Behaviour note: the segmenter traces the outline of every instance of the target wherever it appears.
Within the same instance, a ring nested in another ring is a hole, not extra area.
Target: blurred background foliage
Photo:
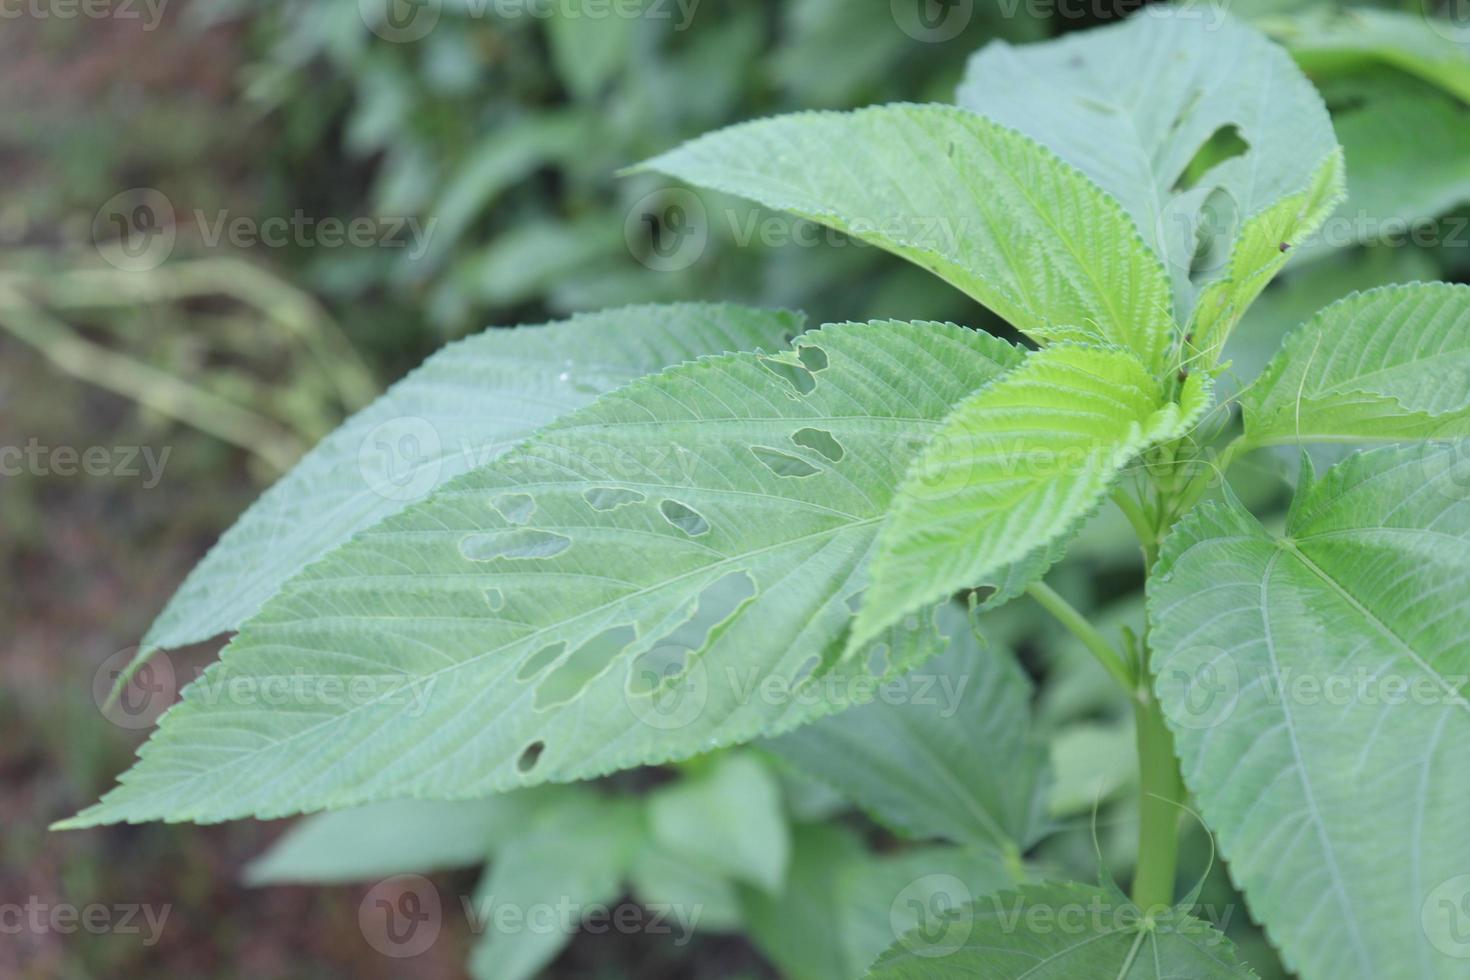
[[[213,828],[137,827],[48,837],[43,826],[97,795],[143,735],[108,725],[91,699],[96,671],[137,636],[216,535],[300,453],[428,352],[465,333],[623,303],[702,298],[803,308],[815,322],[886,317],[943,319],[1004,330],[968,299],[883,253],[784,217],[619,170],[697,134],[754,116],[900,100],[949,101],[967,56],[986,42],[1039,40],[1127,15],[1140,3],[976,0],[961,29],[940,41],[913,36],[894,4],[807,0],[677,3],[646,0],[640,18],[589,18],[577,0],[547,4],[551,17],[498,16],[493,2],[445,0],[435,29],[414,43],[392,43],[370,29],[372,3],[351,0],[177,0],[129,5],[137,17],[64,17],[44,1],[0,24],[0,446],[147,447],[170,455],[156,487],[122,471],[94,478],[35,472],[0,476],[0,624],[6,652],[0,698],[0,893],[62,901],[173,902],[169,931],[155,950],[124,936],[30,934],[0,945],[0,976],[404,976],[403,967],[364,945],[355,920],[361,888],[241,888],[242,867],[282,828],[255,824]],[[1387,282],[1467,276],[1470,255],[1465,206],[1470,199],[1470,52],[1418,2],[1326,7],[1310,0],[1241,0],[1230,7],[1285,42],[1323,90],[1347,153],[1351,196],[1320,241],[1308,242],[1237,333],[1226,380],[1255,373],[1291,326],[1341,294]],[[1055,768],[1050,813],[1068,829],[1028,858],[1043,870],[1089,880],[1096,875],[1094,831],[1112,870],[1125,874],[1133,858],[1131,716],[1088,656],[1019,603],[988,618],[985,632],[1042,682],[1034,714]],[[553,976],[822,976],[789,921],[832,895],[816,853],[908,852],[871,821],[764,758],[750,757],[780,783],[779,807],[797,829],[789,906],[744,906],[753,941],[718,937],[673,952],[653,937],[580,937],[550,971]],[[1122,524],[1100,517],[1055,576],[1058,588],[1112,627],[1141,627],[1138,560]],[[105,213],[120,194],[130,208],[140,187],[162,194],[174,246],[151,268],[121,268],[107,260]],[[370,219],[382,235],[367,247],[330,247],[310,233],[277,247],[218,238],[219,221]],[[1224,924],[1265,978],[1283,975],[1217,866],[1202,900],[1239,912]],[[461,976],[472,937],[451,933],[411,966],[414,976]],[[1236,489],[1258,501],[1283,500],[1293,459],[1258,461]],[[616,791],[641,799],[655,783],[705,779],[716,759],[622,781]],[[1194,833],[1184,867],[1205,870],[1209,841]],[[663,245],[693,233],[701,245],[670,260]],[[473,877],[449,872],[444,893],[472,894]],[[209,662],[213,646],[176,657],[190,672]]]

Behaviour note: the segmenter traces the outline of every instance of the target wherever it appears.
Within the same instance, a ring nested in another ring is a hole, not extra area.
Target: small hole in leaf
[[[620,488],[604,487],[593,487],[584,492],[584,498],[596,511],[610,511],[619,507],[640,502],[646,499],[645,495],[639,491]]]
[[[859,590],[846,597],[845,604],[851,613],[855,615],[859,612],[864,594],[866,590]]]
[[[751,450],[755,457],[773,473],[781,477],[799,478],[812,476],[821,472],[817,467],[798,457],[778,450],[759,446],[751,446]]]
[[[597,677],[603,673],[636,638],[636,631],[630,624],[606,629],[592,638],[572,653],[544,678],[536,689],[535,708],[541,710],[573,700]]]
[[[719,627],[730,619],[758,591],[748,572],[739,571],[727,574],[700,592],[685,621],[661,637],[646,651],[638,656],[630,666],[627,689],[630,694],[641,696],[655,692],[664,684],[681,676],[693,660],[693,655],[704,648]]]
[[[546,746],[544,741],[539,740],[527,745],[518,758],[516,765],[518,771],[523,774],[529,773],[539,762],[545,750]]]
[[[845,450],[831,432],[822,429],[812,428],[802,428],[791,436],[792,441],[799,446],[813,450],[832,462],[838,462],[845,456]]]
[[[765,369],[778,378],[786,382],[797,394],[804,395],[810,394],[815,388],[816,382],[810,370],[800,364],[794,364],[787,361],[759,355],[758,361]]]
[[[465,558],[474,561],[490,561],[498,558],[519,559],[543,559],[552,557],[566,550],[572,544],[571,539],[563,535],[545,531],[526,529],[511,530],[467,535],[460,543],[460,551]]]
[[[1173,188],[1173,193],[1180,193],[1196,187],[1208,172],[1229,160],[1246,155],[1250,148],[1235,124],[1228,124],[1220,127],[1205,140],[1180,175]]]
[[[826,369],[829,365],[829,358],[824,349],[817,346],[809,345],[797,347],[798,358],[807,369],[814,373]]]
[[[529,494],[521,493],[507,493],[494,499],[491,503],[507,522],[518,525],[524,525],[530,520],[536,509],[535,501]]]
[[[566,646],[564,642],[556,642],[543,647],[525,660],[517,672],[516,681],[526,682],[538,676],[560,657]]]
[[[503,609],[505,604],[505,600],[503,592],[499,589],[493,588],[485,589],[484,595],[491,610],[497,612]]]
[[[688,506],[675,500],[665,499],[659,505],[662,514],[668,522],[691,537],[703,535],[710,530],[710,526],[703,516]]]

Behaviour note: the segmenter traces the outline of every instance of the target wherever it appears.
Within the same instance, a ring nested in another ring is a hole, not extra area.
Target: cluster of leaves
[[[704,243],[702,254],[648,275],[657,225],[683,204],[654,179],[614,180],[615,170],[672,144],[742,118],[799,107],[841,108],[942,90],[978,43],[993,37],[1026,40],[1045,36],[1047,17],[1024,9],[1009,17],[980,5],[962,33],[940,44],[918,44],[885,15],[856,17],[838,0],[686,5],[645,0],[641,16],[578,0],[504,5],[445,3],[432,31],[415,44],[387,43],[365,29],[359,4],[280,3],[262,12],[235,0],[211,4],[217,19],[253,13],[260,57],[249,73],[247,96],[280,117],[290,139],[310,154],[340,133],[350,160],[375,163],[365,213],[416,216],[431,229],[424,254],[378,250],[345,256],[301,257],[318,263],[311,280],[346,303],[388,290],[444,334],[457,335],[493,319],[563,314],[633,302],[729,299],[826,311],[887,309],[933,316],[955,316],[964,305],[926,297],[922,276],[885,267],[874,249],[790,249],[751,233],[767,216],[734,199],[703,197],[705,214],[677,214]]]
[[[993,895],[906,934],[872,966],[873,976],[1022,976],[1042,962],[1061,976],[1250,976],[1221,935],[1174,905],[1133,907],[1114,887],[1040,883],[1044,869],[1024,864],[1079,801],[1067,769],[1088,765],[1076,738],[1046,753],[1047,716],[1092,685],[1050,688],[1035,706],[1018,665],[954,625],[956,592],[987,612],[1028,591],[1065,618],[1067,607],[1039,579],[1086,539],[1110,496],[1137,531],[1150,564],[1145,640],[1115,648],[1084,624],[1078,632],[1142,714],[1169,723],[1183,776],[1247,899],[1291,969],[1305,976],[1457,976],[1455,906],[1434,903],[1470,857],[1453,761],[1463,731],[1467,583],[1470,287],[1417,283],[1352,294],[1306,319],[1247,386],[1221,357],[1271,330],[1236,329],[1273,277],[1295,259],[1304,269],[1258,310],[1311,301],[1378,260],[1311,236],[1343,206],[1382,216],[1434,216],[1462,196],[1449,167],[1403,191],[1387,175],[1427,165],[1375,140],[1371,117],[1340,147],[1327,106],[1285,50],[1221,11],[1147,11],[1122,24],[1036,46],[989,45],[970,61],[957,106],[911,105],[785,116],[725,129],[655,158],[641,168],[796,214],[906,258],[985,306],[1031,343],[928,320],[806,325],[796,314],[723,305],[640,306],[474,337],[445,349],[326,440],[227,533],[152,627],[141,656],[234,629],[239,635],[169,713],[117,790],[65,826],[159,819],[209,821],[369,806],[401,808],[389,823],[454,846],[418,864],[471,863],[496,853],[485,887],[534,899],[537,886],[603,901],[629,878],[640,897],[675,893],[673,882],[647,883],[653,853],[705,873],[687,894],[730,912],[793,977],[853,976],[892,938],[892,888],[832,887],[845,868],[882,865],[840,832],[804,827],[787,868],[779,795],[761,763],[738,750],[697,763],[679,782],[637,802],[554,786],[753,741],[906,837],[950,844],[903,852],[905,881],[942,869]],[[1458,119],[1462,62],[1392,75],[1409,42],[1300,14],[1266,25],[1320,65],[1343,122],[1409,103]],[[1305,456],[1281,533],[1261,521],[1211,478],[1247,452],[1308,444],[1392,443],[1349,456],[1319,477]],[[1359,674],[1427,683],[1432,703],[1308,703],[1277,695],[1288,678]],[[874,686],[918,671],[970,678],[971,698],[949,714],[871,699]],[[481,976],[525,976],[554,954],[563,937],[514,951],[492,938],[475,965]],[[370,691],[363,699],[269,703],[248,694],[280,678]],[[386,822],[364,808],[313,817],[297,834],[348,841]],[[262,864],[261,879],[336,876],[290,840]],[[1017,928],[1030,909],[1110,908],[1078,929]],[[1228,699],[1200,714],[1201,685],[1233,675]],[[485,835],[433,831],[440,820],[484,821]],[[733,798],[763,815],[721,826]],[[524,841],[528,806],[549,809]],[[580,839],[599,855],[553,854]],[[757,858],[742,832],[764,827]]]

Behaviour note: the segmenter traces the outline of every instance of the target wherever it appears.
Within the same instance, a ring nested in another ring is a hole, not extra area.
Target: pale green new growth
[[[1157,688],[1172,727],[1186,779],[1249,901],[1284,952],[1287,965],[1307,977],[1464,977],[1465,961],[1451,954],[1465,948],[1454,911],[1466,892],[1447,881],[1470,867],[1470,785],[1464,778],[1465,746],[1470,743],[1470,706],[1463,692],[1470,669],[1470,470],[1463,445],[1385,448],[1354,456],[1300,491],[1284,534],[1277,539],[1238,508],[1208,505],[1186,519],[1169,541],[1149,590]]]
[[[1229,941],[1212,927],[1178,910],[1139,910],[1114,891],[1078,884],[1047,883],[989,895],[946,919],[925,923],[905,936],[878,959],[866,976],[871,980],[1184,980],[1249,980],[1257,975],[1239,961]]]
[[[1035,339],[1085,341],[1129,347],[1154,366],[1170,343],[1172,322],[1168,278],[1118,204],[1081,173],[1026,137],[966,110],[936,105],[891,105],[844,113],[806,113],[747,123],[702,137],[642,165],[697,185],[740,196],[830,226],[896,253],[941,276]]]
[[[1383,287],[1349,297],[1325,308],[1291,335],[1257,382],[1242,396],[1247,436],[1255,446],[1282,443],[1446,439],[1470,436],[1470,286],[1436,283]]]
[[[941,597],[980,582],[1071,532],[1096,506],[1127,462],[1154,444],[1183,435],[1208,405],[1207,386],[1195,374],[1185,386],[1182,404],[1169,403],[1159,383],[1135,356],[1122,350],[1058,344],[1029,356],[1021,367],[983,389],[958,407],[916,460],[893,504],[872,568],[873,579],[854,628],[853,644],[865,643],[897,620]]]

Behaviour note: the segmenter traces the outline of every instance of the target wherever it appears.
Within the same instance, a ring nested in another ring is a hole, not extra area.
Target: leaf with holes
[[[924,614],[871,639],[884,647],[844,656],[854,596],[866,589],[873,542],[909,461],[966,394],[1020,363],[1020,349],[953,324],[883,322],[826,327],[785,354],[710,357],[631,384],[543,431],[536,439],[366,532],[303,573],[260,613],[173,709],[116,791],[69,825],[152,819],[212,821],[247,815],[272,816],[404,796],[466,798],[537,782],[583,778],[780,732],[860,699],[870,678],[898,672],[934,653],[939,640]],[[804,477],[753,454],[754,446],[778,447],[818,470]],[[298,696],[271,698],[282,687]]]
[[[638,377],[697,356],[735,350],[778,349],[803,328],[800,315],[726,305],[684,304],[634,307],[581,316],[547,326],[489,330],[444,348],[326,439],[247,511],[190,575],[142,640],[139,663],[154,651],[201,641],[237,628],[296,573],[370,525],[422,499],[460,474],[489,462],[541,426]]]
[[[1201,287],[1226,274],[1237,281],[1250,270],[1228,268],[1232,247],[1242,228],[1283,199],[1310,188],[1318,170],[1336,155],[1336,139],[1322,99],[1284,51],[1256,31],[1213,7],[1148,8],[1121,24],[1043,44],[1018,47],[995,41],[972,58],[957,97],[960,104],[1030,135],[1079,168],[1123,204],[1142,236],[1163,260],[1172,281],[1177,320],[1188,322]]]
[[[1300,488],[1283,536],[1275,536],[1236,506],[1210,505],[1190,516],[1169,539],[1149,591],[1156,685],[1182,761],[1182,769],[1256,918],[1264,922],[1291,968],[1308,977],[1384,976],[1463,977],[1467,951],[1458,905],[1470,891],[1470,785],[1461,777],[1470,734],[1470,703],[1464,698],[1470,658],[1464,640],[1470,633],[1470,457],[1460,445],[1387,447],[1348,458],[1319,481]]]

